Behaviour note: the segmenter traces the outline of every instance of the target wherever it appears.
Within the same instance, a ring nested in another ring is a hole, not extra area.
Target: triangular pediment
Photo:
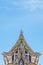
[[[34,53],[33,51],[27,43],[24,38],[23,32],[21,31],[20,35],[16,43],[11,49],[9,52],[16,50],[15,49],[20,47],[23,48],[23,45],[29,52]]]
[[[30,47],[27,43],[25,39],[22,31],[21,31],[20,35],[16,43],[11,49],[9,52],[5,52],[4,55],[7,54],[8,54],[8,55],[13,53],[15,51],[13,50],[20,49],[22,50],[26,49],[31,55],[35,55],[40,56],[42,54],[38,53],[35,53]]]
[[[26,64],[33,65],[37,65],[38,61],[38,59],[41,54],[33,51],[27,43],[25,39],[22,31],[21,31],[20,35],[15,45],[13,46],[9,52],[3,52],[5,64],[7,65],[11,65],[9,64],[14,65],[14,64],[17,65],[26,65],[24,64],[28,65]]]

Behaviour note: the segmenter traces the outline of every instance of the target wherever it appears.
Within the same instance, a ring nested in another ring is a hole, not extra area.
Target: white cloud
[[[33,10],[39,8],[39,9],[43,9],[43,1],[41,0],[25,0],[24,2],[24,6],[25,8],[29,8]]]
[[[18,5],[24,7],[24,8],[28,8],[33,10],[39,8],[39,9],[43,9],[43,0],[24,0],[17,2],[16,5],[18,3]]]
[[[15,6],[19,8],[23,8],[33,10],[40,8],[38,9],[43,9],[43,0],[5,0],[6,3],[4,4],[6,8],[8,6],[9,7],[10,5],[10,8],[14,8]],[[7,4],[7,5],[6,6],[6,4]]]

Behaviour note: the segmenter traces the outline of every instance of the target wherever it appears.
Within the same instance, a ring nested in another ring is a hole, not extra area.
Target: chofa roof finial
[[[22,39],[24,38],[22,28],[20,34],[19,38]]]
[[[21,33],[19,34],[23,34],[23,30],[21,28]]]

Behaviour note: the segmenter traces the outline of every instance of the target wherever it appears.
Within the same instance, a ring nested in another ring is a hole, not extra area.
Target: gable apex
[[[19,39],[23,39],[24,38],[22,29],[19,36]]]

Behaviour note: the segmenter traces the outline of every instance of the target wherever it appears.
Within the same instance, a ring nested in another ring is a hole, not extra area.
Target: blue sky
[[[41,53],[42,55],[41,55],[39,60],[39,64],[43,65],[43,4],[43,0],[0,0],[0,64],[2,64],[3,63],[4,64],[3,58],[2,53],[4,51],[9,51],[16,42],[19,36],[21,29],[23,30],[23,33],[26,40],[28,44],[29,46],[30,44],[30,46],[33,50]]]

